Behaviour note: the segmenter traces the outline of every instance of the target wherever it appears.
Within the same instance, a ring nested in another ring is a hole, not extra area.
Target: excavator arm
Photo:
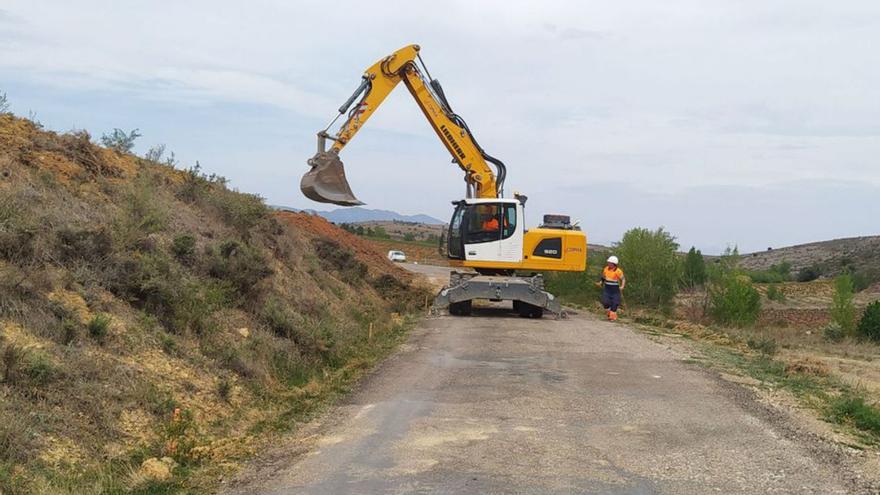
[[[307,162],[311,168],[301,179],[301,189],[306,196],[316,201],[349,206],[362,204],[353,194],[347,181],[339,154],[399,83],[403,82],[438,136],[452,156],[454,162],[464,171],[468,197],[485,198],[501,197],[506,170],[503,163],[485,152],[478,144],[464,120],[453,112],[438,81],[434,79],[427,80],[415,61],[420,61],[418,45],[409,45],[380,60],[365,71],[360,86],[339,110],[339,116],[347,114],[346,119],[335,135],[331,136],[325,130],[318,133],[318,149],[316,155]],[[326,150],[327,139],[334,141],[332,146]],[[495,166],[497,173],[493,170],[489,163]]]

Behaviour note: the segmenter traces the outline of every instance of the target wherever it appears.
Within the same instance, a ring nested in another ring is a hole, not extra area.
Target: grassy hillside
[[[786,262],[790,264],[792,273],[796,273],[806,269],[814,269],[817,275],[828,277],[836,276],[845,270],[864,273],[874,279],[880,279],[880,236],[867,236],[832,240],[787,247],[743,255],[740,266],[747,270],[766,270],[773,266]]]
[[[406,325],[406,312],[423,304],[424,293],[404,273],[368,249],[350,249],[361,240],[328,224],[298,223],[296,217],[274,215],[258,197],[228,190],[223,179],[186,171],[93,145],[87,133],[55,134],[27,120],[0,114],[0,451],[0,493],[172,493],[208,489],[279,431],[291,428],[391,349]]]

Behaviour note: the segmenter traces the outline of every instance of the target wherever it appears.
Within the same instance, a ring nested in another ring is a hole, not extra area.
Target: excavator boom
[[[538,272],[551,271],[583,272],[586,264],[586,235],[564,215],[548,215],[538,228],[525,229],[525,196],[517,193],[511,198],[504,198],[503,189],[506,172],[504,164],[483,150],[462,118],[454,112],[438,81],[432,78],[420,57],[418,45],[409,45],[380,60],[367,69],[357,90],[339,109],[337,119],[345,115],[345,120],[334,135],[326,133],[336,120],[318,135],[318,151],[308,162],[311,169],[302,177],[301,188],[306,196],[316,201],[348,206],[363,204],[353,194],[346,178],[340,153],[399,83],[403,82],[457,166],[463,171],[466,185],[465,199],[454,202],[456,207],[439,247],[449,260],[450,266],[469,270],[451,272],[449,284],[434,299],[434,310],[448,309],[451,314],[469,314],[473,299],[509,300],[521,316],[540,317],[545,309],[559,316],[563,313],[559,301],[543,289],[543,275]]]
[[[339,109],[339,116],[347,114],[346,119],[335,135],[329,135],[325,130],[318,133],[318,151],[307,163],[311,168],[301,179],[301,191],[312,200],[346,206],[353,206],[363,204],[355,197],[345,176],[344,166],[339,154],[377,109],[395,87],[402,81],[412,95],[434,130],[452,156],[455,163],[464,171],[468,197],[485,198],[501,197],[506,170],[503,163],[487,154],[478,144],[463,119],[453,112],[437,80],[427,80],[417,65],[419,45],[408,45],[370,66],[363,75],[361,84],[355,92]],[[332,146],[326,150],[326,140],[333,140]],[[497,173],[490,167],[490,162],[496,167]]]

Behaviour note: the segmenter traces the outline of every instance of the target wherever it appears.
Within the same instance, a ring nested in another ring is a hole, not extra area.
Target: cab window
[[[465,244],[471,244],[496,241],[511,237],[516,231],[516,205],[508,204],[477,204],[468,206],[466,217]]]
[[[516,204],[507,204],[503,206],[504,212],[503,220],[502,224],[503,228],[503,238],[506,239],[510,237],[515,233],[517,220],[516,215]]]
[[[463,220],[467,212],[467,207],[460,203],[456,209],[451,220],[448,235],[448,241],[447,248],[448,256],[455,259],[463,259],[463,240],[462,236],[463,230]]]
[[[478,204],[474,205],[468,205],[468,212],[466,216],[467,223],[465,237],[465,244],[469,244],[496,241],[501,239],[501,208],[499,204]]]

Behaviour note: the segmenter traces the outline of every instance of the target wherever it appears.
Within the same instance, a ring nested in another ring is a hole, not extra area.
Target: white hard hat
[[[619,263],[618,257],[612,255],[607,259],[607,263],[618,265]]]

